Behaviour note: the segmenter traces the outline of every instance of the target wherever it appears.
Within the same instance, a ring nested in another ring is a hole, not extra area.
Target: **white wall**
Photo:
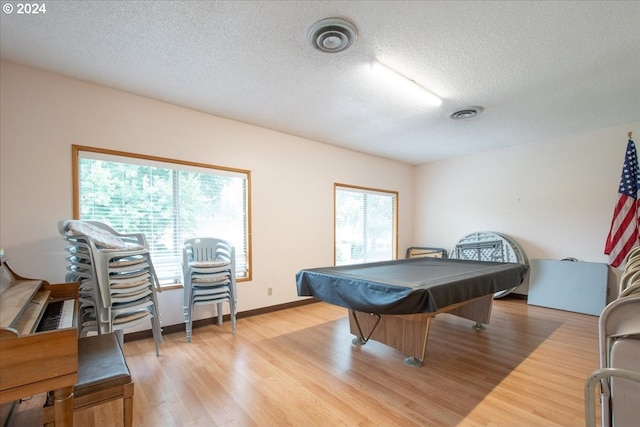
[[[9,63],[2,62],[0,72],[1,93],[0,126],[0,242],[10,260],[9,264],[20,274],[56,282],[64,279],[64,242],[57,230],[58,220],[72,218],[71,144],[77,144],[252,170],[253,281],[239,283],[239,312],[298,300],[294,274],[301,268],[325,266],[333,264],[333,186],[335,182],[399,191],[399,256],[413,240],[413,166],[341,149],[328,145],[213,116],[162,102]],[[165,291],[160,296],[162,318],[165,325],[182,323],[181,290]],[[196,317],[210,316],[205,306]],[[267,296],[268,287],[273,288],[273,296]]]
[[[330,265],[333,261],[333,182],[337,182],[400,191],[399,257],[408,246],[438,246],[451,249],[459,238],[474,231],[495,231],[509,234],[521,244],[530,258],[560,259],[569,256],[592,262],[608,262],[602,250],[610,222],[623,160],[627,130],[640,136],[640,123],[636,122],[601,130],[416,167],[345,150],[308,140],[221,118],[166,103],[4,62],[0,64],[0,243],[17,272],[55,282],[64,279],[64,242],[56,230],[57,221],[72,216],[71,143],[252,170],[253,280],[239,285],[239,310],[244,311],[298,300],[293,276],[300,268]],[[180,290],[161,293],[161,311],[165,325],[182,323]],[[210,315],[205,309],[200,311],[198,318]],[[273,287],[273,296],[267,296],[268,287]]]
[[[522,246],[530,259],[558,259],[573,257],[584,261],[608,263],[608,257],[603,253],[605,240],[610,226],[627,142],[627,131],[633,131],[635,135],[640,135],[640,123],[636,122],[610,128],[568,136],[554,140],[508,148],[461,158],[423,165],[415,169],[415,229],[414,245],[435,246],[451,249],[459,239],[467,234],[480,231],[492,231],[508,234]]]

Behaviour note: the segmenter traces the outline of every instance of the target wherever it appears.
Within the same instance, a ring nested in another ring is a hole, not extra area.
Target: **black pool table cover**
[[[321,301],[359,311],[384,315],[395,315],[436,312],[448,306],[521,285],[529,266],[525,264],[434,258],[425,257],[351,265],[306,269],[299,271],[296,275],[297,292],[299,296],[312,296]]]

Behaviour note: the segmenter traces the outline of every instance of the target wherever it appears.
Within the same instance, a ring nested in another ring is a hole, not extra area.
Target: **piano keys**
[[[68,426],[73,424],[73,403],[72,388],[78,379],[78,335],[76,321],[77,314],[78,287],[77,283],[49,284],[46,280],[29,279],[15,274],[3,259],[0,274],[0,371],[0,404],[4,404],[41,393],[52,391],[55,397],[56,426]],[[49,317],[46,307],[51,306],[49,311],[61,302],[62,308],[67,307],[66,323],[56,323],[51,330],[39,330],[40,325],[48,323]]]
[[[54,330],[71,327],[73,326],[73,321],[75,302],[73,299],[54,301],[48,303],[41,320],[37,324],[36,332],[40,332]]]

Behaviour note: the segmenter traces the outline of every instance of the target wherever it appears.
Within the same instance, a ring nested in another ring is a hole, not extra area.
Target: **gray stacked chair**
[[[229,303],[230,316],[232,327],[232,334],[235,334],[236,324],[236,313],[237,299],[235,269],[235,249],[233,245],[224,239],[204,237],[185,240],[183,251],[184,317],[185,317],[187,342],[191,342],[192,330],[193,307],[199,305],[216,305],[218,325],[223,325],[223,303]]]
[[[162,336],[156,291],[160,291],[159,285],[145,238],[141,233],[129,234],[118,233],[107,225],[96,221],[65,220],[59,223],[59,231],[70,244],[68,251],[67,279],[79,282],[79,298],[80,308],[78,312],[79,335],[86,335],[92,333],[102,334],[131,328],[143,322],[150,321],[157,355],[159,355],[159,344],[162,340]]]
[[[67,267],[66,282],[77,282],[79,285],[79,306],[77,323],[79,336],[85,336],[93,332],[103,333],[98,324],[98,314],[102,305],[101,293],[99,292],[98,285],[93,269],[93,263],[91,255],[90,247],[81,242],[77,241],[72,245],[66,248],[69,254],[66,259],[68,263]]]
[[[601,426],[606,427],[620,427],[637,425],[640,418],[640,295],[634,294],[618,298],[607,305],[602,312],[599,319],[599,335],[600,367],[588,377],[585,386],[585,420],[588,427],[596,427],[596,412],[594,400],[594,393],[598,384],[600,386]]]

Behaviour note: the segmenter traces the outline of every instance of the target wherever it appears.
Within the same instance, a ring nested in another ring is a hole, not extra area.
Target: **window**
[[[250,171],[207,165],[73,145],[74,186],[74,219],[102,221],[121,233],[145,233],[155,268],[161,285],[180,284],[182,276],[182,247],[185,239],[200,236],[217,237],[229,240],[236,248],[236,266],[238,280],[250,280]]]
[[[340,184],[335,184],[335,265],[342,265],[395,259],[397,255],[397,205],[398,193]]]

